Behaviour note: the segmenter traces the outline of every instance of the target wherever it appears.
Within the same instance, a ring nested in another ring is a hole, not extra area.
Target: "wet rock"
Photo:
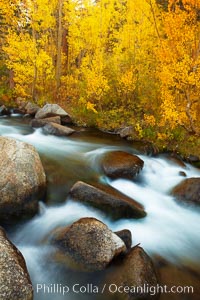
[[[190,155],[187,157],[187,161],[190,163],[192,163],[199,162],[200,160],[200,158],[198,156],[194,155]]]
[[[158,147],[155,145],[151,143],[147,142],[146,141],[144,146],[143,147],[143,151],[141,148],[140,152],[141,150],[147,155],[148,155],[156,157],[159,153],[160,152]]]
[[[1,106],[0,107],[0,115],[9,115],[10,113],[9,109],[4,105],[3,105]]]
[[[46,104],[44,107],[38,110],[35,116],[36,119],[41,119],[45,118],[58,116],[63,117],[68,117],[69,115],[66,111],[62,109],[59,105],[55,104]]]
[[[82,203],[90,205],[104,212],[114,219],[127,218],[141,218],[146,216],[143,206],[134,200],[130,198],[111,187],[99,184],[95,184],[95,186],[90,185],[84,182],[78,181],[71,189],[69,193],[69,197],[76,201],[82,202]]]
[[[77,269],[85,271],[96,271],[101,270],[106,268],[113,258],[126,251],[126,247],[123,241],[106,226],[105,224],[94,218],[82,218],[70,226],[56,230],[54,234],[52,239],[52,243],[59,248],[64,255],[66,259],[66,263],[71,267]]]
[[[68,116],[65,116],[61,118],[61,125],[68,125],[73,123],[71,118],[68,114]]]
[[[124,258],[124,259],[111,269],[109,276],[108,285],[112,292],[115,288],[115,286],[120,287],[121,293],[116,291],[115,293],[108,292],[108,299],[129,300],[137,300],[141,299],[145,300],[152,299],[158,299],[159,295],[158,294],[152,295],[146,288],[146,292],[144,289],[145,285],[151,287],[151,292],[153,287],[157,287],[158,281],[156,273],[151,259],[141,247],[137,246],[132,248],[128,254]]]
[[[5,232],[0,226],[0,300],[33,300],[33,290],[29,275],[26,266],[25,261],[22,255],[18,249],[10,242],[6,236]]]
[[[132,243],[132,235],[131,231],[127,229],[125,229],[115,232],[114,233],[121,238],[124,242],[128,251],[131,249]]]
[[[49,123],[47,124],[43,127],[43,129],[44,133],[52,135],[61,136],[68,136],[75,132],[76,131],[68,127],[60,125],[60,124],[53,123]]]
[[[185,203],[197,205],[200,205],[200,178],[189,178],[184,180],[179,184],[172,190],[172,194],[175,198],[178,203]]]
[[[193,166],[199,169],[200,169],[200,161],[191,163]]]
[[[102,167],[103,170],[106,175],[112,178],[122,178],[133,179],[140,171],[143,167],[144,163],[140,158],[135,155],[130,154],[126,152],[120,151],[112,151],[114,152],[109,152],[105,154],[103,158],[101,163]]]
[[[133,126],[130,126],[123,128],[118,131],[118,135],[119,134],[121,138],[128,138],[132,136],[133,134],[133,130],[134,132]]]
[[[168,156],[168,159],[177,165],[183,168],[186,168],[186,166],[181,157],[177,154],[173,154],[175,153],[171,154]]]
[[[42,200],[45,194],[46,182],[46,178],[40,158],[37,152],[33,146],[26,143],[9,138],[4,137],[0,137],[0,150],[1,154],[0,159],[0,168],[1,172],[0,183],[0,220],[7,221],[16,218],[22,218],[34,215],[38,210],[38,200]]]
[[[183,177],[187,177],[186,173],[184,171],[180,171],[179,174],[179,175]]]
[[[15,108],[14,107],[12,113],[17,114],[23,114],[21,115],[25,114],[25,109]]]
[[[199,280],[199,276],[200,276],[199,272],[197,272],[193,270],[191,270],[186,267],[174,265],[168,261],[164,260],[164,263],[157,265],[157,261],[156,263],[156,267],[160,280],[160,285],[163,287],[167,287],[167,290],[173,289],[174,291],[174,287],[186,287],[184,295],[180,293],[178,298],[178,293],[170,293],[170,300],[178,300],[176,299],[183,300],[199,300],[200,291]],[[168,293],[163,292],[160,296],[160,300],[169,300],[169,293]]]
[[[15,101],[17,106],[18,107],[14,108],[13,112],[16,113],[22,114],[26,113],[26,109],[25,108],[27,104],[27,103],[26,99],[21,97],[17,97],[16,101]]]
[[[18,107],[20,108],[24,108],[26,106],[27,102],[25,98],[21,97],[17,97],[15,101]]]
[[[19,108],[21,105],[21,107],[25,107],[25,106],[27,103],[25,98],[21,97],[17,97],[15,101]]]
[[[57,117],[53,117],[41,119],[35,119],[31,120],[30,125],[35,128],[39,128],[45,126],[47,124],[52,123],[61,124],[61,121],[60,116],[55,116]]]
[[[25,111],[27,115],[28,114],[32,116],[34,116],[40,108],[39,107],[39,106],[34,103],[28,102],[25,107]]]
[[[199,156],[193,155],[189,155],[186,159],[186,161],[193,165],[194,167],[199,168],[200,168],[200,160]]]

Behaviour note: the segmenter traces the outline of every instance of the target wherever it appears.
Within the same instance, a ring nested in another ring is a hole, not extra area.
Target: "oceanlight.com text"
[[[153,286],[146,284],[139,286],[132,286],[118,285],[114,283],[109,284],[105,284],[98,286],[90,283],[83,285],[76,283],[73,285],[66,285],[58,283],[45,284],[43,283],[38,283],[36,286],[36,293],[53,294],[57,294],[64,295],[69,293],[82,294],[98,294],[109,293],[113,294],[118,293],[123,294],[133,294],[138,295],[147,294],[151,295],[160,294],[193,294],[194,290],[193,286],[177,286],[157,285]]]

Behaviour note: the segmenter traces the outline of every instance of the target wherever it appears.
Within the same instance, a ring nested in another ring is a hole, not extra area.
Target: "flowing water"
[[[94,217],[104,222],[114,231],[125,229],[131,230],[133,238],[133,245],[140,243],[147,253],[153,258],[160,257],[173,265],[198,274],[200,270],[200,226],[199,217],[200,209],[178,205],[170,194],[170,190],[185,178],[180,175],[180,171],[184,171],[187,177],[200,177],[200,171],[188,164],[184,167],[179,165],[165,157],[152,157],[139,153],[132,144],[122,141],[119,137],[79,128],[77,133],[67,138],[57,137],[43,134],[41,129],[32,130],[29,124],[30,119],[25,119],[18,115],[12,115],[12,117],[0,117],[0,135],[24,141],[35,146],[40,154],[48,179],[48,190],[46,203],[40,202],[40,213],[31,220],[14,228],[9,231],[10,238],[20,250],[25,258],[32,281],[35,287],[39,283],[53,284],[58,283],[83,282],[89,280],[85,275],[67,270],[53,260],[55,249],[46,242],[52,230],[60,226],[68,225],[82,217]],[[90,183],[100,181],[110,185],[144,205],[148,217],[138,220],[130,219],[113,221],[104,214],[92,208],[74,202],[66,196],[70,188],[78,179]],[[144,167],[136,182],[124,179],[110,180],[102,174],[99,164],[100,159],[104,153],[111,150],[123,150],[137,155],[144,160]],[[80,299],[80,294],[75,293],[63,295],[59,293],[35,293],[34,299],[41,300]],[[192,276],[189,281],[193,283]],[[85,295],[81,294],[81,300]],[[172,299],[183,299],[178,297]]]

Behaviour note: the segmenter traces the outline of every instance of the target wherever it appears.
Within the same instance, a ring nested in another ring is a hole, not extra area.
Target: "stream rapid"
[[[77,274],[64,270],[62,266],[54,262],[52,256],[56,250],[45,242],[50,234],[56,227],[68,225],[83,217],[95,217],[103,222],[114,231],[128,229],[132,232],[133,240],[133,245],[140,244],[151,257],[160,256],[173,264],[200,272],[200,224],[199,219],[200,209],[196,207],[179,206],[170,194],[170,190],[185,178],[180,175],[180,171],[185,172],[187,178],[194,177],[200,177],[200,171],[189,164],[181,166],[163,156],[153,157],[144,155],[132,144],[122,140],[118,137],[92,130],[79,128],[78,132],[68,137],[57,137],[43,134],[41,129],[32,129],[29,125],[29,120],[19,115],[13,115],[9,117],[0,117],[0,135],[23,141],[35,146],[39,153],[47,175],[48,183],[47,199],[46,203],[40,202],[40,213],[30,220],[9,230],[9,237],[22,253],[25,259],[34,287],[39,283],[53,284],[58,282],[63,283],[81,280],[81,283],[89,279]],[[90,183],[99,181],[109,185],[136,200],[144,206],[148,216],[140,220],[131,219],[122,219],[114,222],[105,214],[97,210],[73,201],[67,196],[69,190],[78,179]],[[136,181],[122,179],[112,180],[103,175],[99,162],[103,154],[111,150],[122,150],[139,156],[144,162],[144,167]],[[43,294],[35,293],[34,300],[45,300],[80,299],[80,294],[69,294],[64,296],[57,294]],[[82,295],[81,299],[88,299]]]

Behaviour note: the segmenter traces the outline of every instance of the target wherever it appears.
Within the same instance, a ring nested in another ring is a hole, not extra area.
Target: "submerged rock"
[[[68,116],[62,117],[61,120],[61,124],[64,125],[68,125],[73,123],[71,118],[68,114]]]
[[[61,121],[60,116],[55,116],[57,117],[53,117],[41,119],[35,119],[31,120],[30,125],[35,128],[39,128],[45,126],[47,124],[52,123],[61,124]]]
[[[189,178],[184,180],[179,184],[172,190],[172,194],[175,198],[178,204],[179,203],[187,203],[189,204],[200,205],[200,178]]]
[[[63,117],[70,117],[68,113],[57,104],[46,104],[44,107],[38,110],[35,116],[36,119],[41,119],[45,118],[58,116]]]
[[[124,242],[126,246],[127,250],[130,250],[132,245],[132,235],[131,231],[127,229],[125,229],[115,232],[114,233],[121,238]]]
[[[47,134],[59,136],[68,136],[75,132],[76,131],[68,127],[60,125],[60,124],[53,123],[50,123],[46,124],[43,128],[43,132]]]
[[[4,137],[0,137],[0,150],[1,154],[0,159],[0,167],[1,171],[0,184],[0,220],[9,221],[13,218],[22,218],[34,215],[38,210],[38,200],[42,199],[45,195],[46,182],[46,178],[40,158],[36,150],[33,146],[26,143],[9,138]]]
[[[108,299],[129,300],[137,300],[141,299],[145,300],[152,299],[158,299],[159,295],[156,291],[156,287],[158,283],[158,279],[151,259],[141,247],[135,245],[125,257],[112,268],[109,274],[108,285],[110,290],[108,293]],[[111,291],[114,291],[116,287],[120,287],[120,291],[113,293]],[[155,287],[155,294],[153,295],[152,287]],[[151,293],[150,291],[147,287],[151,287]],[[146,286],[146,290],[144,289]]]
[[[69,193],[69,195],[73,200],[81,202],[92,206],[104,212],[109,215],[114,219],[127,218],[141,218],[146,216],[143,206],[134,200],[130,198],[111,187],[99,184],[97,184],[94,186],[88,184],[80,181],[74,184]]]
[[[179,171],[179,176],[186,177],[187,177],[187,174],[183,171]]]
[[[106,175],[112,178],[126,178],[131,179],[135,177],[140,171],[143,167],[144,163],[138,156],[130,154],[126,152],[120,151],[113,151],[105,154],[103,158],[101,163],[102,167],[103,170]]]
[[[187,287],[187,296],[185,293],[186,299],[184,300],[199,300],[200,291],[199,278],[200,274],[198,270],[195,270],[195,266],[198,269],[198,264],[193,265],[192,263],[189,268],[186,266],[181,265],[183,264],[174,264],[161,257],[158,261],[156,259],[156,267],[160,280],[160,284],[162,287],[165,286],[169,289],[175,287],[173,286],[180,287]],[[169,293],[162,293],[161,298],[163,300],[169,300]],[[177,292],[176,294],[170,295],[170,300],[177,300]],[[183,294],[178,297],[178,299],[184,299]]]
[[[6,236],[5,232],[0,226],[0,300],[33,300],[33,289],[27,269],[25,261],[22,255],[18,249],[10,242]]]
[[[94,218],[82,218],[70,226],[56,230],[54,234],[52,239],[52,243],[60,249],[63,254],[63,259],[65,260],[69,267],[77,269],[84,271],[96,271],[101,270],[106,268],[113,258],[126,251],[126,247],[123,241],[115,234],[102,222]]]
[[[169,161],[173,163],[173,165],[176,164],[177,166],[181,166],[180,167],[185,169],[186,167],[186,165],[183,160],[181,156],[175,153],[167,153],[163,155],[164,159],[166,157]]]

